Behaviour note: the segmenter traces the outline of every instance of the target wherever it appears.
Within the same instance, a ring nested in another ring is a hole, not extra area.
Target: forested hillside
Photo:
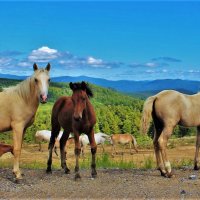
[[[91,99],[91,101],[94,106],[96,113],[97,118],[97,122],[95,128],[95,133],[100,131],[108,134],[121,133],[130,133],[134,135],[139,141],[145,142],[149,142],[150,138],[146,136],[142,136],[139,131],[140,127],[140,122],[142,109],[144,101],[118,92],[114,90],[100,87],[92,84],[89,84],[94,94],[94,98]],[[60,96],[66,95],[68,96],[73,93],[69,87],[68,83],[50,83],[49,94],[48,104],[40,105],[38,110],[34,124],[30,127],[29,127],[25,136],[25,142],[34,142],[34,136],[36,131],[39,130],[46,129],[50,130],[51,128],[50,120],[51,116],[51,110],[54,103]],[[5,79],[0,79],[0,89],[11,85],[15,85],[20,81]],[[181,136],[185,135],[192,134],[192,130],[185,129],[180,131],[180,128],[177,128],[175,132],[175,136]],[[0,134],[0,140],[8,139],[12,137],[10,134]],[[149,135],[152,135],[152,127],[149,133]]]

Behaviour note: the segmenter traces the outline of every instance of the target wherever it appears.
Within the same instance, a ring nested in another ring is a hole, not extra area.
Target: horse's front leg
[[[104,154],[105,152],[104,143],[101,143],[102,151]]]
[[[13,173],[14,173],[16,178],[16,182],[18,182],[21,178],[22,180],[22,175],[20,170],[19,167],[19,163],[21,152],[23,136],[24,132],[24,128],[22,124],[18,124],[12,123],[11,126],[12,126],[13,134],[13,144],[14,148],[13,152],[14,156],[14,160]]]
[[[200,141],[200,127],[197,127],[197,133],[196,144],[196,148],[194,162],[194,170],[199,170],[198,163],[198,159],[199,155],[198,157],[199,153]]]
[[[51,132],[51,136],[48,148],[49,150],[49,157],[47,162],[47,166],[46,173],[52,173],[51,164],[52,166],[52,156],[53,150],[56,140],[56,135],[58,135],[60,130],[60,128],[58,125],[56,128],[52,128]]]
[[[81,146],[79,140],[79,133],[74,131],[74,135],[75,147],[75,155],[76,159],[75,170],[75,180],[77,180],[81,178],[80,174],[79,173],[79,159],[81,151]]]
[[[95,178],[97,176],[96,167],[96,155],[97,147],[94,136],[94,131],[93,128],[89,134],[87,134],[90,142],[91,150],[92,157],[91,168],[92,171],[91,172],[92,177]]]
[[[60,146],[61,162],[61,166],[64,170],[66,174],[69,174],[70,172],[69,168],[67,167],[66,160],[66,151],[65,153],[66,141],[67,141],[69,136],[69,132],[68,132],[64,130],[63,134],[60,140]]]

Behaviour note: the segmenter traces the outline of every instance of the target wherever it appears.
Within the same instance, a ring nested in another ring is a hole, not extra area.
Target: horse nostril
[[[47,96],[45,95],[40,95],[40,99],[41,103],[46,103],[47,100]]]
[[[81,119],[81,117],[79,116],[74,116],[74,120],[76,121],[80,121]]]

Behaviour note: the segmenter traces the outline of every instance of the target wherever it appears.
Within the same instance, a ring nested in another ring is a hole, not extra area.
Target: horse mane
[[[35,78],[36,73],[44,72],[44,69],[38,69],[38,71],[30,77],[23,81],[19,83],[15,86],[11,86],[7,88],[3,88],[3,92],[11,93],[13,95],[21,97],[27,104],[33,96],[32,95],[35,91],[34,76]]]
[[[70,82],[70,85],[69,83],[71,89],[74,91],[81,90],[85,90],[87,95],[89,98],[94,96],[93,93],[93,92],[89,86],[89,84],[84,82],[83,80],[81,83],[79,82],[74,83]]]
[[[3,88],[3,92],[4,91],[8,93],[11,93],[13,95],[19,96],[23,98],[27,103],[30,97],[31,92],[34,92],[30,90],[33,89],[33,83],[32,85],[33,79],[34,78],[30,77],[25,80],[19,83],[15,86],[7,87],[9,88]]]

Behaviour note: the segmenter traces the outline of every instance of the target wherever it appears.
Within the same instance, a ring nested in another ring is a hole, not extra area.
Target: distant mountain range
[[[188,94],[192,94],[197,92],[200,91],[200,81],[183,80],[179,79],[168,79],[158,80],[148,81],[150,80],[144,81],[131,81],[125,80],[113,81],[99,78],[95,78],[84,76],[73,77],[67,76],[62,76],[60,77],[53,77],[52,76],[51,81],[56,82],[73,82],[84,81],[92,83],[103,87],[110,88],[114,89],[121,92],[133,94],[137,94],[147,96],[151,95],[165,89],[172,89],[180,91]],[[0,78],[4,78],[22,80],[26,78],[26,76],[18,76],[6,74],[0,74]]]

